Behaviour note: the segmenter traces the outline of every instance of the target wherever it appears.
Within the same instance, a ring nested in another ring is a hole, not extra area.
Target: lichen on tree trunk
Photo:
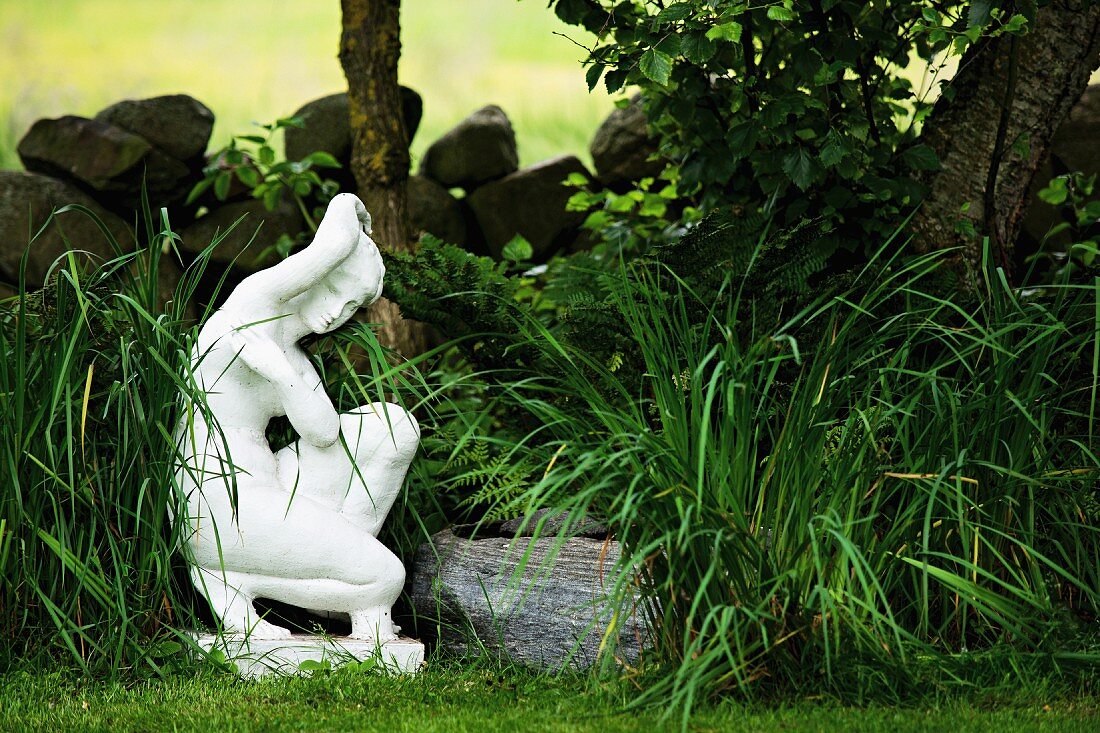
[[[1028,204],[1027,192],[1035,174],[1047,154],[1052,135],[1084,91],[1091,73],[1100,65],[1100,6],[1057,0],[1039,9],[1033,28],[1014,42],[1008,35],[984,41],[964,56],[958,72],[936,105],[920,137],[940,157],[941,169],[924,177],[931,190],[911,223],[918,251],[962,247],[955,263],[971,270],[982,261],[982,236],[989,236],[998,265],[1010,266],[1013,248]]]
[[[407,218],[406,186],[410,164],[407,135],[402,114],[397,72],[401,49],[399,16],[401,0],[342,0],[342,29],[339,56],[348,84],[352,146],[351,171],[358,185],[358,194],[371,214],[374,224],[373,237],[384,251],[412,251],[416,244],[410,240]],[[395,304],[383,298],[371,307],[370,320],[380,325],[379,340],[410,358],[426,350],[429,342],[427,327],[421,323],[402,319]]]

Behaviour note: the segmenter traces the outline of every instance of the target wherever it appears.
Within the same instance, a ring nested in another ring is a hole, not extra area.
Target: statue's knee
[[[387,561],[383,567],[383,575],[381,584],[386,590],[388,595],[392,595],[396,598],[404,587],[406,579],[406,569],[399,559],[391,551],[388,555]]]
[[[399,594],[405,583],[406,573],[404,566],[395,554],[380,544],[375,544],[359,555],[359,564],[354,568],[349,568],[346,581],[358,585],[376,587],[382,595]]]
[[[350,444],[361,445],[378,445],[369,437],[389,435],[389,439],[381,441],[384,446],[387,442],[393,446],[400,455],[406,455],[411,458],[415,451],[420,439],[420,429],[416,418],[401,406],[388,403],[372,403],[358,407],[352,411],[341,416],[343,430]]]

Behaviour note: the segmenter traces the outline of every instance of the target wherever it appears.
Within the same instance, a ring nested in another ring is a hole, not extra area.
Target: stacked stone
[[[143,184],[154,210],[167,206],[181,237],[181,249],[194,257],[217,241],[210,259],[232,269],[231,283],[262,265],[257,256],[272,247],[284,233],[294,237],[307,226],[294,202],[284,201],[271,212],[235,179],[225,200],[216,200],[209,191],[191,206],[183,202],[207,165],[230,167],[226,162],[204,158],[215,119],[210,109],[190,96],[179,94],[115,103],[91,118],[72,116],[36,121],[17,147],[27,172],[0,171],[0,242],[24,242],[40,228],[54,208],[76,203],[96,213],[124,248],[134,246],[128,223],[140,208]],[[597,184],[621,191],[641,177],[657,174],[661,167],[637,96],[625,108],[616,110],[598,130],[589,148],[597,173],[593,176],[575,155],[560,156],[520,169],[515,132],[504,110],[492,104],[474,112],[429,146],[416,173],[408,180],[408,209],[413,230],[499,258],[505,245],[518,235],[531,243],[535,261],[543,261],[558,251],[584,246],[580,226],[584,213],[565,211],[572,189],[562,183],[571,174],[580,172]],[[312,101],[295,112],[305,126],[285,130],[286,159],[299,160],[318,150],[332,154],[343,167],[330,173],[345,190],[356,190],[350,167],[352,143],[347,95],[341,92]],[[26,277],[31,286],[40,285],[53,261],[72,248],[107,258],[113,251],[91,219],[71,212],[59,216],[38,237],[30,251]],[[402,112],[410,143],[420,124],[424,104],[415,90],[401,87]],[[23,246],[0,247],[0,281],[16,283]]]
[[[203,157],[215,120],[210,110],[188,95],[171,95],[148,99],[122,101],[99,112],[93,119],[71,116],[36,121],[16,147],[27,172],[0,171],[0,243],[0,279],[17,283],[23,248],[30,237],[38,234],[29,252],[24,275],[29,286],[41,286],[53,262],[65,251],[80,250],[83,256],[110,257],[113,249],[92,219],[75,210],[59,214],[39,233],[55,208],[75,203],[94,213],[124,249],[133,247],[133,237],[127,222],[140,207],[143,184],[154,207],[178,205],[202,175]],[[164,285],[171,285],[178,277],[178,270],[167,274]],[[173,267],[166,257],[164,268]]]
[[[510,121],[501,108],[491,104],[476,111],[445,134],[428,148],[421,163],[420,176],[437,185],[436,195],[446,189],[461,189],[464,193],[460,208],[467,223],[466,245],[475,251],[482,250],[499,259],[505,245],[519,234],[530,243],[535,261],[544,260],[560,248],[568,246],[576,239],[583,214],[564,210],[572,191],[562,183],[571,172],[588,173],[582,162],[574,156],[561,156],[520,170],[515,134]]]
[[[519,234],[532,245],[535,261],[544,260],[557,251],[575,247],[581,240],[579,227],[584,213],[566,211],[566,203],[574,190],[561,184],[571,173],[580,173],[600,184],[622,189],[636,179],[659,172],[663,164],[649,160],[657,148],[648,131],[638,97],[626,109],[616,110],[600,128],[590,147],[597,173],[594,177],[576,156],[560,156],[520,169],[515,133],[507,114],[495,104],[477,110],[429,146],[416,173],[408,181],[408,210],[413,232],[431,234],[445,241],[499,258],[505,245]],[[298,159],[318,149],[330,153],[349,170],[352,145],[346,94],[336,94],[310,102],[294,113],[303,119],[304,128],[287,130],[286,149],[288,159]],[[403,114],[411,138],[419,123],[422,111],[421,99],[411,90],[402,87]],[[339,180],[344,190],[355,190],[354,181],[346,171]]]

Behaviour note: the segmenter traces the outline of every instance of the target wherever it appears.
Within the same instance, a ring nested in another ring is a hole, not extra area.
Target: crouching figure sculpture
[[[403,588],[405,572],[400,560],[375,538],[399,491],[420,439],[414,417],[395,404],[373,403],[339,415],[299,340],[311,333],[324,334],[344,324],[358,308],[379,299],[386,270],[371,235],[370,218],[357,196],[342,194],[333,199],[312,243],[300,252],[245,279],[201,329],[190,366],[196,393],[188,396],[175,438],[183,457],[176,481],[186,500],[187,517],[180,516],[193,581],[222,622],[224,632],[248,634],[253,639],[286,639],[291,631],[258,618],[252,601],[259,596],[314,610],[349,614],[354,638],[383,642],[396,637],[390,609]],[[286,415],[301,440],[275,453],[264,435],[270,419]]]

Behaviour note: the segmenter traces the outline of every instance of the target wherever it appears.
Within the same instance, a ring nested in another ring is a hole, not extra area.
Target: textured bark
[[[1028,202],[1027,192],[1035,174],[1047,154],[1053,134],[1086,87],[1090,75],[1100,64],[1100,7],[1078,1],[1057,0],[1040,9],[1033,28],[1014,42],[1011,36],[988,40],[963,57],[958,73],[933,110],[920,138],[935,151],[943,167],[924,178],[932,190],[911,223],[918,251],[963,247],[955,262],[962,269],[972,269],[981,259],[981,239],[960,231],[969,222],[980,235],[988,235],[999,264],[1008,266]]]
[[[412,251],[416,245],[410,238],[407,217],[406,185],[410,164],[397,72],[401,48],[399,14],[401,0],[342,0],[342,29],[339,57],[347,80],[352,138],[351,171],[358,185],[358,192],[373,220],[373,238],[385,252]],[[395,304],[383,298],[373,306],[369,315],[372,322],[380,324],[378,335],[381,342],[410,358],[426,350],[428,343],[427,327],[422,323],[402,319]]]

